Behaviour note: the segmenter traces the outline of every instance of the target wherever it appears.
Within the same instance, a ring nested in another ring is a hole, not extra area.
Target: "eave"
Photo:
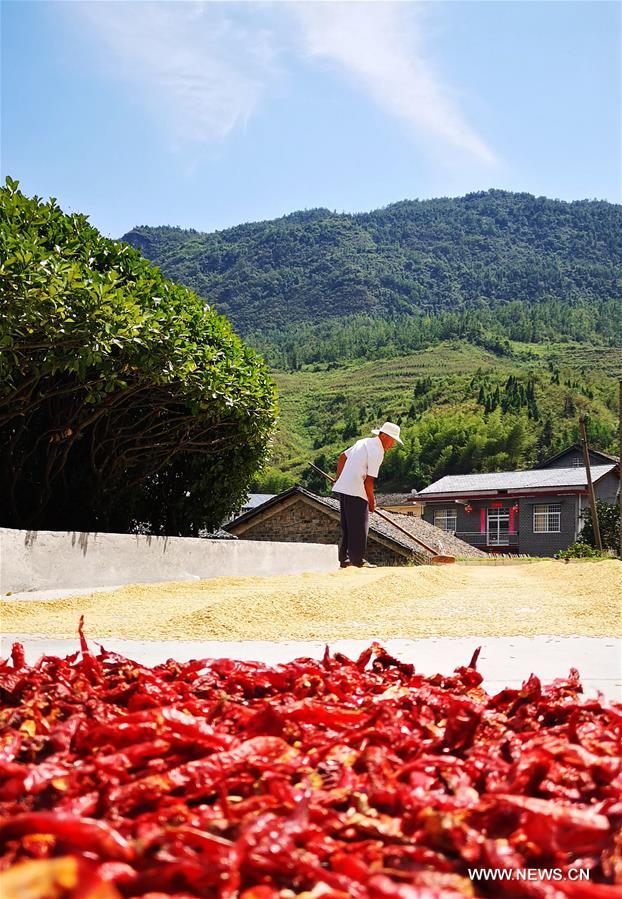
[[[468,492],[445,494],[428,494],[418,496],[416,502],[424,504],[424,503],[440,501],[445,502],[454,502],[470,501],[511,498],[523,498],[540,495],[567,496],[585,496],[589,494],[587,488],[558,488],[547,487],[539,488],[507,490],[501,493],[495,491],[474,493]]]

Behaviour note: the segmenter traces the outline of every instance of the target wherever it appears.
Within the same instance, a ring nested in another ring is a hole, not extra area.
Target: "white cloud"
[[[65,7],[82,19],[105,52],[107,70],[125,82],[152,109],[168,140],[179,147],[212,145],[244,126],[269,93],[285,80],[284,61],[294,52],[315,63],[325,59],[340,67],[387,112],[406,123],[413,136],[433,138],[434,148],[452,148],[488,164],[496,160],[492,151],[465,120],[455,99],[436,75],[424,52],[425,34],[422,5],[415,2],[308,2],[248,2],[238,3],[186,0],[80,0]]]
[[[94,1],[67,5],[81,17],[106,50],[107,68],[139,91],[159,117],[165,116],[169,138],[176,143],[208,144],[224,139],[234,128],[244,125],[259,103],[267,81],[273,74],[274,55],[272,51],[269,32],[247,30],[238,26],[224,4],[186,2]]]
[[[424,33],[421,22],[422,9],[418,3],[370,2],[329,2],[304,2],[291,5],[302,27],[306,51],[310,57],[331,60],[345,69],[388,112],[407,123],[418,134],[425,134],[444,144],[469,153],[487,164],[495,161],[494,153],[466,122],[456,103],[434,72],[423,51]]]

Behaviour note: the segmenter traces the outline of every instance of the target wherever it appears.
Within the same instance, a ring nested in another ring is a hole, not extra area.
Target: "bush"
[[[555,555],[555,559],[602,559],[608,557],[608,553],[598,550],[586,543],[577,541],[566,549],[558,551]]]
[[[102,237],[83,215],[65,215],[53,199],[46,203],[25,197],[9,177],[0,192],[0,285],[2,292],[0,321],[0,525],[25,528],[131,530],[140,521],[153,533],[190,534],[216,526],[228,512],[240,505],[252,476],[260,469],[276,416],[275,395],[264,363],[236,335],[227,321],[191,291],[172,283],[130,246]]]
[[[600,532],[603,549],[611,549],[618,553],[620,546],[620,510],[618,504],[610,504],[601,500],[596,500],[596,506]],[[589,505],[585,511],[584,525],[579,536],[581,541],[595,547],[595,538],[591,512]]]

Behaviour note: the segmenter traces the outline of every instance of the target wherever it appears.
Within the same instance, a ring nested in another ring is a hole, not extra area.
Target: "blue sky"
[[[2,172],[20,180],[25,193],[56,197],[63,208],[86,213],[100,230],[116,238],[137,224],[168,224],[212,230],[319,206],[350,212],[377,208],[402,199],[453,196],[494,187],[560,198],[621,200],[621,8],[618,2],[547,0],[459,0],[420,2],[160,2],[119,0],[3,1],[2,11]]]

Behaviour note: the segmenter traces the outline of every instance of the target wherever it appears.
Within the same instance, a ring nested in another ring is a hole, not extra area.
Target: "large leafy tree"
[[[596,506],[602,545],[604,549],[619,551],[620,543],[620,509],[617,503],[612,504],[597,499]],[[591,507],[587,506],[584,513],[584,524],[579,537],[579,541],[595,548],[596,542],[592,518]]]
[[[253,475],[260,469],[276,416],[275,394],[263,361],[236,336],[228,322],[192,291],[172,283],[130,246],[105,238],[80,215],[66,215],[54,201],[26,197],[9,178],[0,192],[0,523],[11,527],[125,530],[139,527],[154,533],[194,534],[216,525],[227,512],[238,505]]]

